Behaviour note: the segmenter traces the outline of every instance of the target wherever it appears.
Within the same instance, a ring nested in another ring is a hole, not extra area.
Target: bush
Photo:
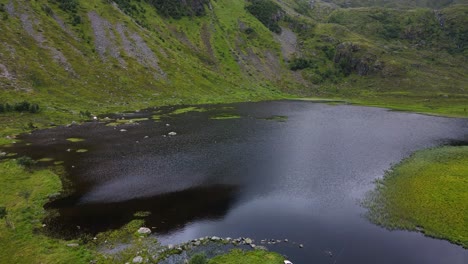
[[[6,207],[2,206],[0,206],[0,219],[6,218],[7,214],[7,212]]]
[[[53,11],[52,10],[48,5],[44,4],[43,6],[42,4],[42,9],[47,15],[51,16],[53,15]]]
[[[78,0],[48,0],[58,4],[59,8],[67,12],[76,13],[78,8],[79,4]]]
[[[249,0],[250,4],[246,6],[246,10],[254,16],[263,24],[272,31],[276,33],[281,33],[281,29],[278,23],[284,16],[285,12],[275,3],[270,0]]]
[[[160,14],[167,17],[171,17],[177,19],[179,19],[184,16],[202,16],[206,13],[204,5],[210,1],[208,0],[147,0],[150,4],[154,6]]]
[[[80,116],[87,117],[88,117],[88,118],[92,116],[91,111],[90,113],[87,109],[86,111],[80,111]]]
[[[24,102],[16,103],[13,106],[8,103],[2,104],[4,103],[0,103],[0,113],[10,112],[14,111],[19,112],[26,112],[35,113],[39,112],[40,109],[38,104],[31,104],[31,103],[27,101],[22,101]]]
[[[22,101],[24,102],[16,103],[14,106],[14,110],[18,112],[20,112],[29,111],[30,107],[30,103],[26,101]]]
[[[311,60],[302,58],[295,58],[290,62],[289,66],[290,70],[295,71],[304,69],[308,68],[312,68],[315,66]]]
[[[22,156],[16,160],[17,164],[24,167],[30,167],[36,164],[36,161],[31,158],[26,156]]]

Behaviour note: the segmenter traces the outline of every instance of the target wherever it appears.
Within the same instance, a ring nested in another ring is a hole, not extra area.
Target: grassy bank
[[[383,179],[377,183],[377,188],[368,198],[365,203],[369,210],[369,216],[372,221],[387,228],[392,229],[420,230],[426,235],[438,238],[445,239],[468,248],[468,205],[465,201],[468,201],[468,145],[459,147],[444,147],[419,151],[389,171]]]
[[[41,233],[42,225],[42,220],[46,214],[43,206],[48,200],[48,195],[55,193],[61,190],[61,186],[59,176],[50,170],[31,170],[19,165],[13,160],[0,162],[0,182],[2,182],[2,190],[0,193],[0,206],[6,207],[7,215],[0,223],[0,258],[2,263],[88,263],[92,258],[92,254],[86,249],[82,247],[69,247],[67,244],[76,242],[68,242],[50,238]]]
[[[251,251],[232,250],[230,253],[213,258],[208,261],[208,264],[242,264],[246,263],[253,264],[283,264],[284,257],[276,253],[259,250]]]

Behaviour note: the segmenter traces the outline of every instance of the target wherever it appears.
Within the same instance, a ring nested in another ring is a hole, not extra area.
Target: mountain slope
[[[460,66],[467,63],[467,5],[453,5],[435,12],[429,9],[400,10],[381,8],[352,8],[342,9],[325,2],[294,0],[275,1],[267,0],[210,1],[206,0],[175,1],[163,0],[131,1],[79,1],[51,0],[23,1],[1,0],[0,47],[0,104],[12,105],[23,100],[39,105],[41,110],[36,114],[0,113],[0,121],[8,126],[1,134],[15,133],[30,122],[26,130],[52,122],[62,123],[66,120],[80,120],[86,118],[89,111],[93,114],[135,109],[165,104],[216,102],[283,98],[285,93],[302,96],[316,96],[337,97],[373,103],[391,98],[396,105],[419,104],[415,110],[460,115],[466,115],[463,109],[466,104],[467,70]]]

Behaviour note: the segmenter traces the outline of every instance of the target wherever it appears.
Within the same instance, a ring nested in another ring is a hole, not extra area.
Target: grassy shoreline
[[[468,146],[445,146],[442,147],[418,151],[388,171],[382,180],[377,181],[376,188],[365,200],[364,205],[369,209],[368,216],[372,222],[389,229],[401,229],[421,232],[428,236],[447,240],[468,249],[468,206],[466,202],[468,197]]]

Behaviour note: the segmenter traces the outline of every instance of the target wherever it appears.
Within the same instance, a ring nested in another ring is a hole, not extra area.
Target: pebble
[[[143,258],[140,256],[138,256],[132,259],[134,260],[131,262],[136,263],[142,263],[143,262]]]

